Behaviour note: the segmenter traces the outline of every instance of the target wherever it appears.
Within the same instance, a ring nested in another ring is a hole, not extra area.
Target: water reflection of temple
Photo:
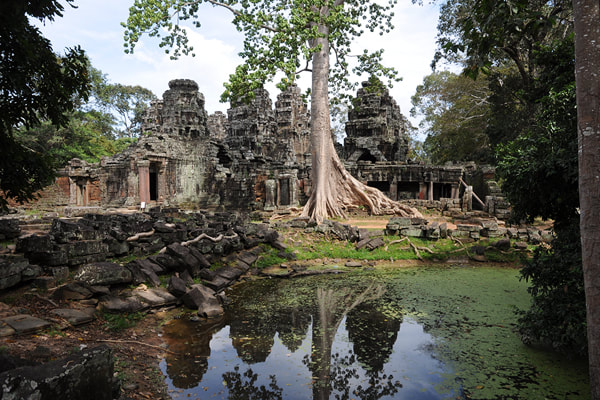
[[[358,392],[373,393],[391,393],[400,386],[399,382],[385,381],[380,374],[392,351],[401,323],[401,318],[377,311],[376,301],[383,293],[383,287],[375,285],[364,285],[351,289],[345,288],[315,289],[291,305],[284,305],[285,289],[267,282],[263,285],[254,283],[238,293],[223,319],[198,323],[180,319],[165,326],[165,336],[170,350],[187,356],[168,354],[166,358],[166,371],[174,386],[180,388],[191,388],[201,383],[208,366],[208,360],[211,355],[210,342],[217,332],[227,326],[230,343],[247,370],[236,366],[234,370],[221,371],[223,382],[236,387],[258,383],[254,366],[265,362],[271,353],[276,335],[290,353],[295,353],[309,336],[313,341],[303,361],[306,369],[315,380],[312,384],[313,399],[328,399],[332,392],[347,391],[351,389],[350,379],[357,374],[351,361],[356,360],[367,368],[367,376],[374,377],[369,384],[355,387]],[[353,348],[346,355],[332,354],[332,345],[337,331],[343,320]],[[279,398],[276,394],[280,390],[275,377],[262,394],[263,398]],[[261,301],[252,300],[246,296],[250,296]],[[278,371],[272,371],[276,376]]]

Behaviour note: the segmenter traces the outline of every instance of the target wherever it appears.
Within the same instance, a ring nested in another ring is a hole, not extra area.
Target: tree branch
[[[240,16],[244,15],[242,13],[231,6],[227,4],[214,0],[205,0],[210,4],[228,9],[231,12],[236,16]],[[282,32],[281,31],[271,26],[265,24],[259,23],[261,24],[257,24],[262,28],[276,33]],[[195,2],[190,3],[194,5]]]

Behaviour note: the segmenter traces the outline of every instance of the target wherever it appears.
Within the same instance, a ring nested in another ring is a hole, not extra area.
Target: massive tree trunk
[[[331,133],[328,97],[329,55],[328,27],[324,24],[318,24],[318,30],[322,37],[315,40],[314,47],[320,47],[319,51],[313,54],[312,67],[311,115],[312,186],[310,197],[303,211],[303,216],[307,216],[319,222],[328,217],[345,217],[345,210],[351,207],[366,206],[372,214],[396,214],[404,216],[422,216],[417,210],[390,199],[378,190],[367,186],[356,179],[347,171],[339,158],[335,149]]]
[[[582,247],[582,254],[586,299],[588,345],[592,398],[596,400],[600,399],[600,156],[600,80],[598,76],[600,69],[600,9],[598,0],[573,0],[575,28],[575,42],[576,88],[578,119],[579,169],[580,224]]]

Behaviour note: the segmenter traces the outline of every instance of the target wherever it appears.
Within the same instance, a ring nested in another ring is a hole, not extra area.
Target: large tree
[[[141,125],[143,113],[148,107],[150,102],[156,98],[152,91],[139,85],[134,86],[115,83],[110,83],[105,75],[98,70],[92,68],[91,74],[93,82],[92,94],[93,100],[90,105],[98,110],[115,116],[118,129],[114,133],[120,138],[125,138],[133,139],[141,134]]]
[[[576,90],[578,117],[579,171],[579,187],[581,218],[580,223],[582,246],[582,256],[586,298],[589,357],[592,399],[600,399],[600,200],[600,159],[597,155],[600,151],[600,81],[597,74],[600,69],[600,52],[597,47],[600,42],[600,8],[598,0],[573,0],[575,27],[575,54]]]
[[[27,128],[38,125],[42,120],[48,120],[57,125],[64,125],[67,120],[65,112],[73,109],[75,95],[85,96],[89,88],[87,74],[87,59],[80,48],[67,49],[65,56],[57,56],[53,51],[50,43],[35,26],[30,23],[30,18],[46,21],[62,16],[63,6],[56,0],[3,0],[0,4],[0,145],[3,155],[0,159],[0,189],[4,195],[0,199],[0,208],[6,207],[8,197],[24,202],[35,197],[35,191],[45,186],[53,177],[52,162],[45,154],[25,147],[16,141],[14,135],[15,130],[23,127]],[[68,4],[74,0],[66,0]]]
[[[486,129],[490,115],[488,80],[481,76],[474,80],[468,77],[447,71],[438,71],[425,77],[422,84],[417,87],[416,92],[411,99],[413,107],[410,112],[412,116],[423,115],[419,128],[427,135],[424,145],[425,151],[433,163],[442,164],[448,161],[465,161],[490,162],[493,156],[489,144]]]
[[[236,101],[249,95],[267,81],[273,80],[277,73],[284,74],[277,87],[284,88],[296,80],[300,72],[309,70],[312,75],[311,104],[312,187],[310,197],[302,213],[318,221],[331,216],[344,216],[348,207],[364,205],[374,214],[395,213],[406,215],[419,215],[418,211],[391,200],[378,190],[368,187],[351,176],[344,167],[335,150],[330,127],[329,95],[330,87],[351,87],[349,59],[352,39],[362,35],[365,29],[383,34],[391,29],[392,8],[397,0],[391,0],[386,4],[364,0],[191,0],[136,0],[125,27],[126,51],[132,51],[143,32],[161,38],[160,47],[174,48],[174,56],[194,51],[189,45],[185,28],[179,25],[180,21],[190,20],[199,28],[201,6],[223,7],[232,12],[234,26],[245,34],[244,49],[240,54],[245,61],[231,76],[222,99]],[[365,52],[358,55],[354,72],[367,74],[377,78],[394,79],[396,71],[381,64],[382,54],[382,50],[373,53]],[[330,54],[335,54],[335,64],[330,64]]]

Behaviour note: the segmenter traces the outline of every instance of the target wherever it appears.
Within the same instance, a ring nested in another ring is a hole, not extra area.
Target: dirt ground
[[[63,330],[53,328],[32,334],[0,338],[0,351],[6,351],[15,357],[42,362],[58,359],[86,348],[91,348],[106,344],[112,349],[115,362],[115,374],[121,381],[121,399],[169,399],[163,376],[158,366],[166,351],[160,336],[161,326],[169,317],[166,311],[153,311],[137,322],[135,327],[118,331],[111,330],[107,322],[99,318],[92,322],[78,327],[69,327]],[[66,321],[61,321],[49,313],[50,309],[55,308],[45,297],[43,293],[32,292],[28,289],[22,289],[18,292],[11,292],[8,298],[10,305],[0,302],[0,313],[25,313],[64,325]],[[69,304],[65,302],[60,307],[68,308]],[[0,301],[7,300],[5,295]]]

